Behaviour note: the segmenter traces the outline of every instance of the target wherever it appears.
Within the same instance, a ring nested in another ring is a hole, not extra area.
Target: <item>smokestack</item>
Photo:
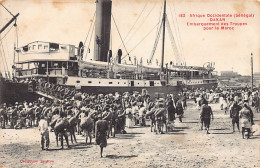
[[[95,33],[94,52],[94,60],[99,61],[107,62],[107,54],[109,50],[110,40],[111,20],[111,13],[112,1],[110,0],[96,0],[96,14],[95,29]]]

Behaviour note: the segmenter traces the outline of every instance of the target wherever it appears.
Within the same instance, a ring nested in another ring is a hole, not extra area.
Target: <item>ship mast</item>
[[[13,18],[0,30],[0,34],[14,21],[16,21],[16,19],[19,15],[19,13],[18,13],[14,16],[13,14]],[[2,5],[2,4],[1,3],[1,5]]]
[[[253,53],[251,53],[251,89],[253,90],[254,85],[253,82]]]
[[[164,54],[165,40],[165,27],[166,13],[166,0],[164,0],[164,6],[163,21],[162,19],[163,23],[163,34],[162,45],[162,49],[161,64],[161,72],[163,72],[164,58]]]

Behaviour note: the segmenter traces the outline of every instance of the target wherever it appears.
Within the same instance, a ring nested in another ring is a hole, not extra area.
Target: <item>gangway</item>
[[[46,98],[54,100],[54,99],[59,100],[61,100],[55,97],[50,95],[49,95],[39,91],[34,91],[34,93],[35,93]]]

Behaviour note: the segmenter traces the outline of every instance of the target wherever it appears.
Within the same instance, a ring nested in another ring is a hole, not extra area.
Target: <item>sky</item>
[[[182,59],[186,59],[186,65],[193,66],[202,66],[207,62],[215,62],[215,71],[234,71],[244,75],[250,75],[250,57],[252,52],[254,57],[254,72],[259,72],[260,58],[260,38],[260,2],[251,0],[217,0],[203,0],[199,1],[191,0],[167,0],[167,15],[175,42]],[[95,0],[4,0],[0,0],[13,14],[20,13],[17,21],[18,29],[18,46],[20,47],[34,41],[38,41],[55,42],[63,44],[71,44],[77,46],[81,40],[84,42],[90,29],[95,11]],[[132,59],[135,57],[139,60],[142,58],[145,62],[150,59],[156,37],[158,27],[155,27],[159,22],[163,0],[112,0],[112,13],[121,36],[125,42],[126,50],[121,45],[121,39],[114,22],[111,23],[112,35],[112,50],[115,54],[120,46],[123,52],[123,57],[128,50]],[[203,27],[197,27],[187,26],[187,22],[196,22],[207,23],[212,22],[207,18],[192,18],[188,16],[191,14],[254,14],[254,18],[226,18],[226,22],[247,23],[247,26],[238,26],[233,30],[203,30]],[[3,58],[3,49],[10,70],[12,64],[14,55],[13,51],[15,39],[15,29],[9,27],[0,35],[3,46],[0,45],[1,55]],[[166,27],[165,63],[172,61],[176,63],[176,54],[172,48],[170,34]],[[1,5],[0,8],[0,27],[2,28],[12,17]],[[161,45],[162,37],[161,35],[153,60],[153,67],[156,63],[156,58],[160,63],[161,55]],[[91,41],[89,35],[85,45],[91,49],[86,59],[88,60],[93,58],[93,47],[94,45],[93,36]],[[0,71],[4,71],[2,58],[1,60]],[[185,17],[179,17],[179,14],[185,14]],[[10,28],[9,34],[5,35]]]

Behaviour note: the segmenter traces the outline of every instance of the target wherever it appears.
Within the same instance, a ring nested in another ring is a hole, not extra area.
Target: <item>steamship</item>
[[[91,93],[102,93],[104,94],[118,92],[120,93],[137,91],[140,92],[144,89],[148,91],[151,95],[155,93],[175,93],[180,91],[184,88],[205,88],[210,89],[217,86],[217,79],[213,77],[214,67],[212,63],[208,63],[201,67],[169,64],[164,65],[164,45],[162,48],[162,61],[160,65],[153,67],[149,65],[144,65],[136,63],[128,64],[122,62],[122,51],[118,50],[116,58],[112,60],[112,51],[108,49],[110,48],[111,10],[112,4],[111,0],[97,0],[96,5],[95,38],[94,43],[94,55],[93,60],[89,61],[83,59],[84,51],[84,45],[80,41],[78,48],[74,45],[51,42],[36,41],[16,49],[19,59],[16,63],[15,77],[20,81],[24,81],[32,79],[41,79],[48,82],[71,87]],[[166,8],[166,0],[164,3],[164,12],[162,20],[162,26],[163,32],[165,32]],[[163,33],[163,41],[165,34]]]

